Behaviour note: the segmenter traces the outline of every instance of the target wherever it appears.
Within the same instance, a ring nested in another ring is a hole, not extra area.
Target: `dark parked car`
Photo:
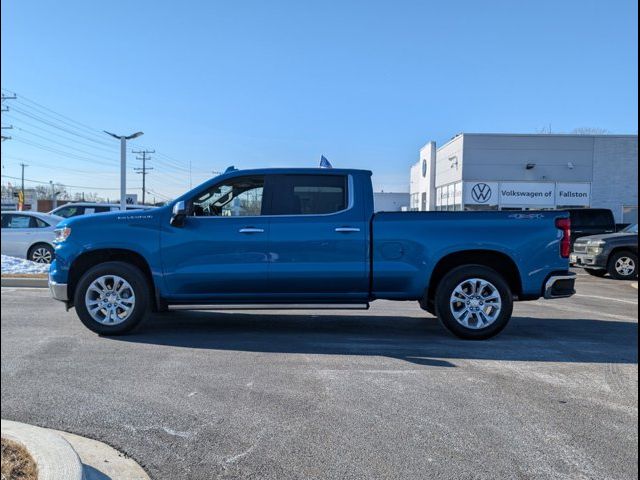
[[[570,215],[572,232],[572,241],[575,242],[579,238],[592,235],[608,234],[617,232],[615,219],[612,211],[608,209],[586,208],[582,209],[567,209]]]
[[[637,277],[638,271],[638,225],[634,224],[617,233],[602,235],[595,235],[581,238],[574,243],[574,247],[570,262],[576,266],[583,267],[587,273],[595,276],[602,277],[608,273],[616,279],[632,279]]]

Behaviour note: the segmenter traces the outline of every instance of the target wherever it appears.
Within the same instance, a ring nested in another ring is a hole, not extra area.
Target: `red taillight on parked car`
[[[569,258],[571,251],[571,220],[568,218],[560,218],[556,220],[556,227],[561,230],[563,235],[560,244],[560,253],[563,258]]]

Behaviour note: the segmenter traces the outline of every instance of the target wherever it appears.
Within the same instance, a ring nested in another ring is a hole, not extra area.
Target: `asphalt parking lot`
[[[630,283],[579,276],[578,295],[567,300],[518,303],[511,324],[500,337],[484,342],[466,342],[453,338],[413,303],[375,302],[369,312],[324,312],[316,316],[298,312],[178,312],[153,316],[132,336],[102,339],[84,328],[73,311],[67,312],[42,289],[2,288],[2,417],[68,431],[105,441],[135,458],[155,479],[263,478],[268,479],[311,478],[351,479],[498,478],[636,478],[638,441],[637,292]]]

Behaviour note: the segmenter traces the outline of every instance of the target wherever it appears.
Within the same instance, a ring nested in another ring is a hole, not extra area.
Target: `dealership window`
[[[462,184],[459,182],[436,188],[436,211],[460,211],[463,209],[462,204]]]
[[[420,194],[418,193],[412,193],[410,199],[410,209],[413,211],[418,211],[420,208]]]
[[[623,206],[623,223],[627,224],[631,224],[638,223],[638,206]]]

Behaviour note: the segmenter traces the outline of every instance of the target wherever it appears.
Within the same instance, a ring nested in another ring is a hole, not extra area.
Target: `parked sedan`
[[[64,219],[60,217],[31,211],[1,212],[1,254],[27,259],[39,263],[51,263],[54,257],[53,241],[55,236],[54,231],[56,224]]]
[[[595,235],[579,238],[574,245],[571,261],[575,266],[584,268],[586,272],[594,276],[603,277],[608,273],[615,279],[632,279],[637,277],[638,273],[638,225],[634,224],[617,233],[602,235]]]

